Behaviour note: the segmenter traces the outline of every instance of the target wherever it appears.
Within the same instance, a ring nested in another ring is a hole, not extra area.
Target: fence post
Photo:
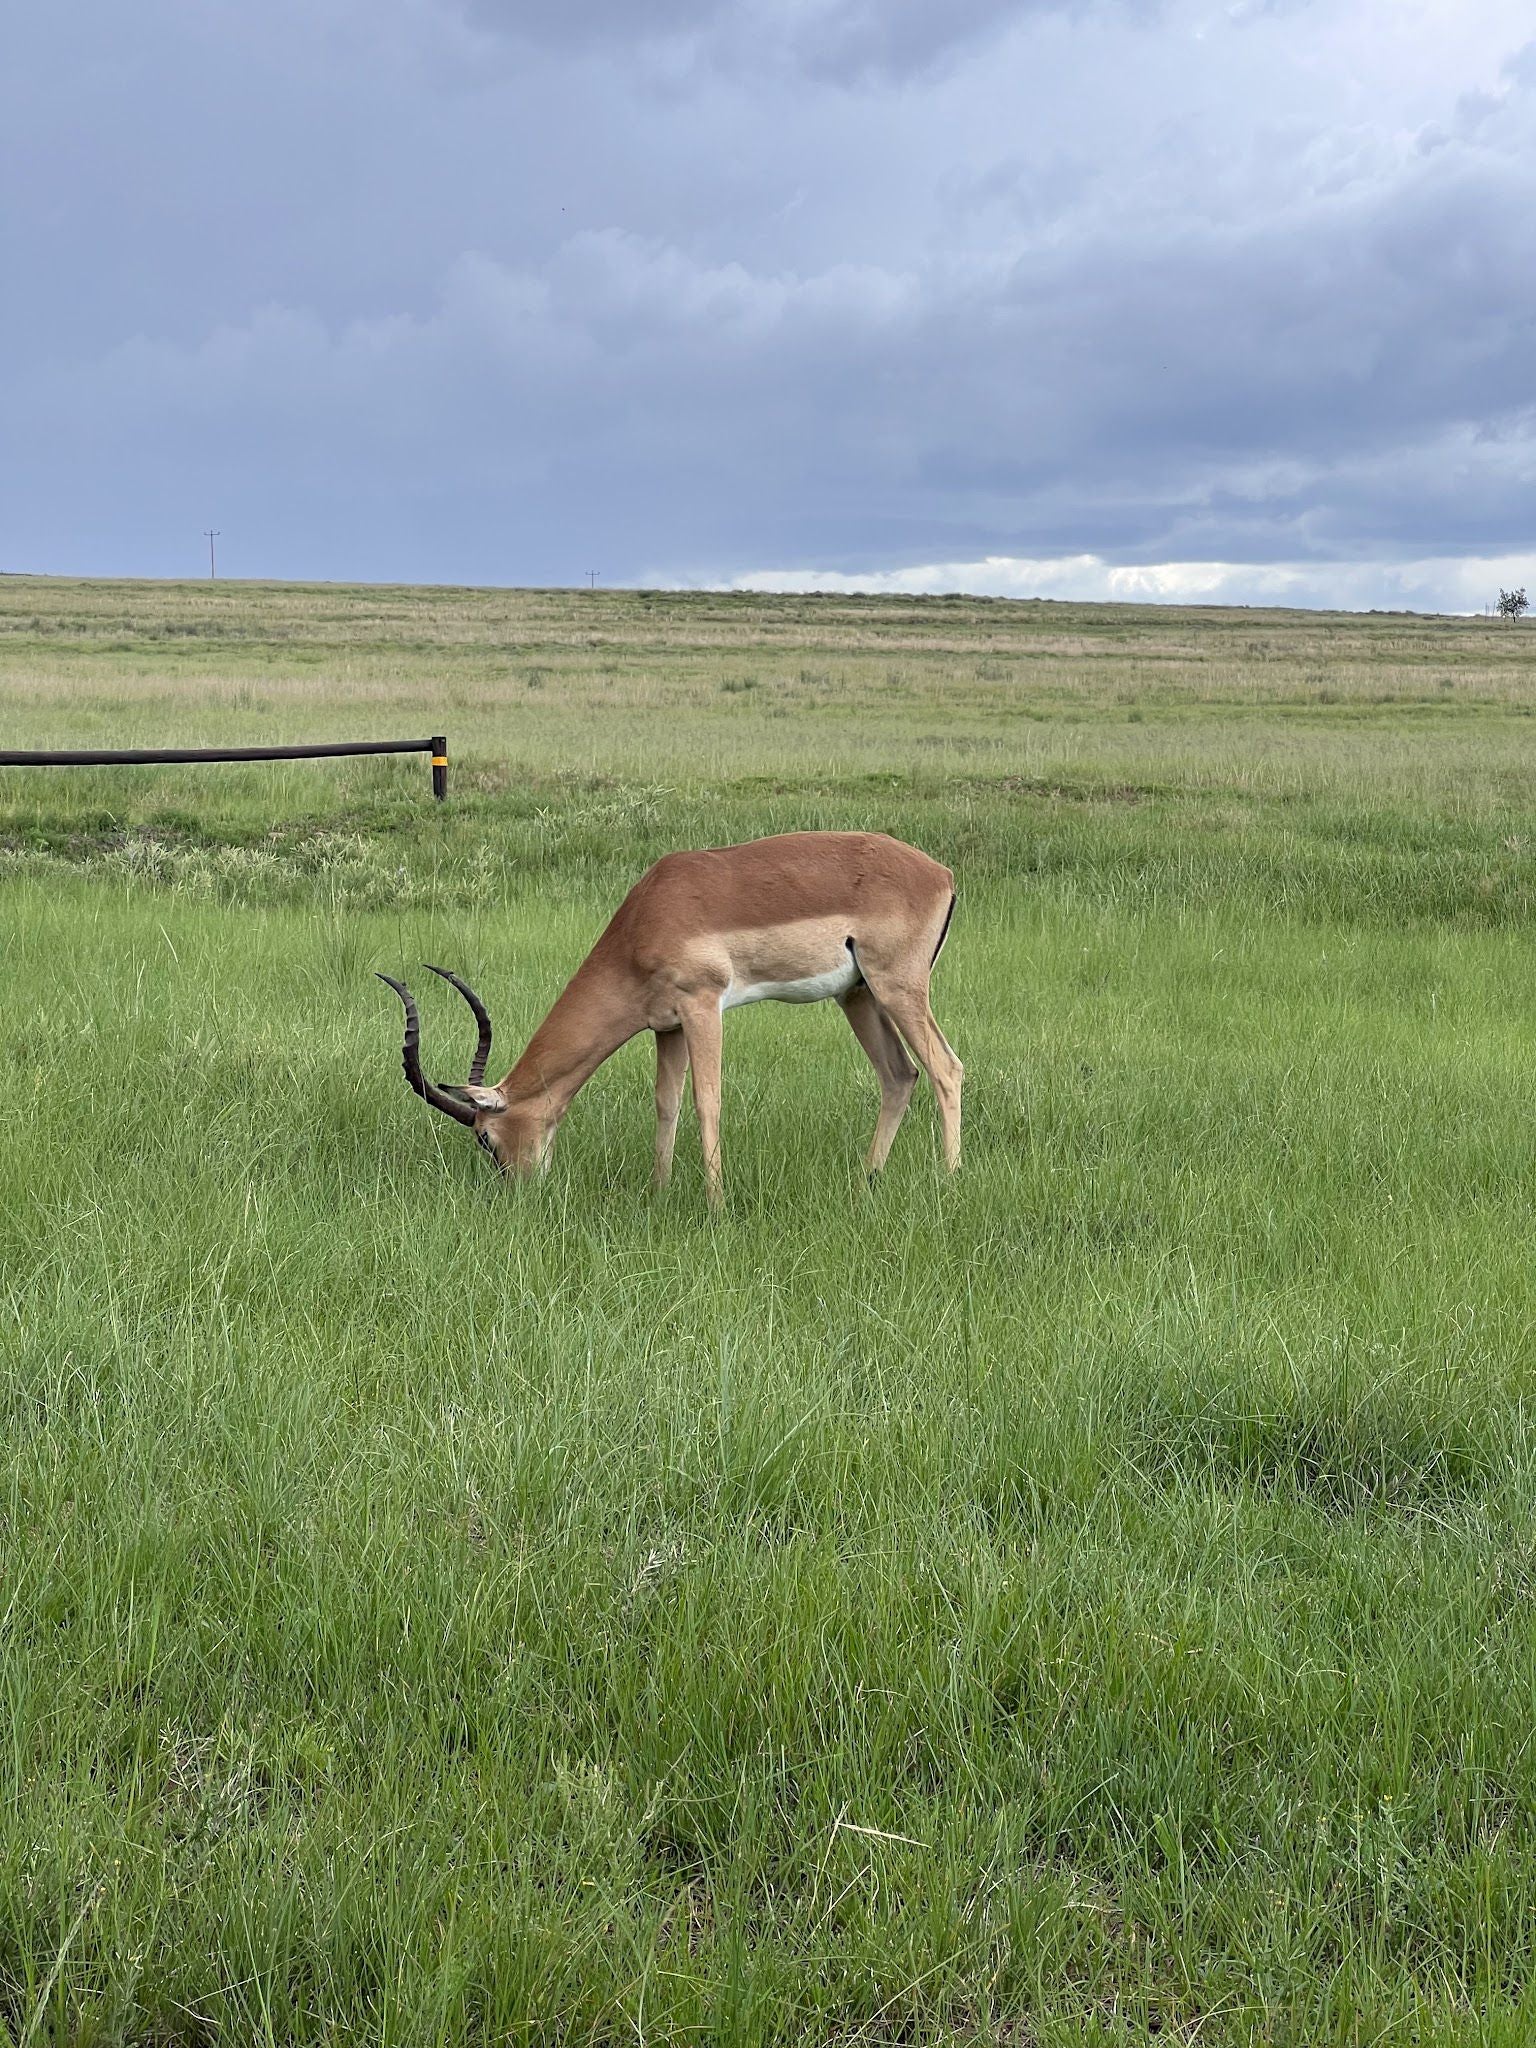
[[[435,735],[431,740],[432,787],[434,798],[439,802],[446,800],[448,760],[446,735]]]

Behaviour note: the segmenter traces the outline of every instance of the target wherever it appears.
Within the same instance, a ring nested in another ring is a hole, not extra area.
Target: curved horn
[[[492,1023],[484,1004],[472,988],[454,972],[425,962],[428,970],[446,981],[462,995],[473,1012],[478,1028],[478,1040],[475,1054],[469,1070],[468,1083],[478,1086],[482,1083],[492,1044]]]
[[[392,977],[380,973],[378,977],[394,990],[404,1006],[406,1019],[403,1053],[403,1067],[408,1084],[423,1100],[465,1126],[474,1127],[474,1109],[426,1078],[422,1069],[419,1051],[420,1025],[416,1006],[406,986]]]

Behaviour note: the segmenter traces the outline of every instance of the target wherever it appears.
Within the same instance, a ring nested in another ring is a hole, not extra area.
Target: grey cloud
[[[652,0],[640,7],[631,0],[459,0],[466,15],[493,30],[527,42],[563,45],[629,45],[702,31],[716,24],[729,0]]]
[[[1076,0],[861,0],[657,0],[640,9],[626,0],[461,0],[474,21],[494,31],[527,42],[604,51],[685,40],[699,60],[746,71],[780,67],[829,82],[847,83],[870,78],[900,78],[916,74],[979,38],[1037,13],[1065,11]]]
[[[1244,239],[1212,233],[1154,253],[1100,244],[966,278],[939,263],[905,272],[848,264],[807,276],[704,263],[666,244],[611,231],[574,236],[537,272],[475,256],[456,262],[429,314],[328,327],[299,312],[274,310],[190,349],[134,342],[96,369],[93,438],[147,421],[173,444],[237,419],[263,435],[268,458],[307,475],[315,454],[384,490],[391,472],[445,466],[484,502],[514,504],[531,488],[556,529],[596,528],[610,556],[626,548],[624,522],[638,520],[648,548],[698,562],[715,547],[760,558],[792,542],[847,563],[898,545],[928,558],[990,544],[1018,550],[1107,548],[1128,558],[1241,550],[1258,559],[1346,548],[1374,501],[1377,540],[1485,544],[1530,503],[1529,335],[1536,312],[1530,228],[1507,233],[1521,181],[1507,166],[1461,171]],[[1389,486],[1382,451],[1398,451]]]
[[[898,92],[860,86],[875,15],[824,0],[782,20],[815,26],[847,89],[819,95],[787,73],[660,94],[601,55],[599,7],[529,39],[527,63],[485,73],[438,35],[439,0],[403,0],[382,31],[350,0],[293,11],[244,63],[268,98],[244,109],[213,29],[170,98],[212,111],[151,145],[98,79],[97,184],[64,188],[63,213],[34,207],[6,347],[0,566],[174,569],[204,523],[219,523],[232,572],[572,581],[595,562],[611,580],[792,564],[850,571],[898,563],[1090,554],[1118,563],[1411,559],[1524,545],[1536,510],[1531,338],[1536,325],[1536,80],[1523,53],[1418,90],[1389,120],[1366,125],[1342,84],[1335,109],[1314,104],[1328,19],[1268,9],[1216,38],[1212,76],[1191,78],[1209,15],[1196,1],[1152,30],[1122,11],[884,9],[880,66],[913,78],[951,32],[1020,31]],[[671,0],[678,37],[714,34],[727,12],[713,0]],[[1293,87],[1254,110],[1254,83],[1305,35]],[[226,141],[218,188],[185,178],[212,133]],[[172,51],[175,8],[155,17]]]

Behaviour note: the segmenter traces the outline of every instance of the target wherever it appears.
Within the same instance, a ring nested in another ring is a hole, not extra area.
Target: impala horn
[[[455,973],[441,967],[425,963],[429,971],[443,979],[459,992],[472,1010],[478,1029],[478,1039],[475,1054],[469,1070],[469,1084],[478,1087],[483,1081],[492,1043],[492,1022],[482,1001],[471,987]]]
[[[394,990],[404,1007],[406,1020],[403,1050],[403,1068],[408,1084],[424,1101],[467,1127],[473,1127],[476,1113],[470,1104],[427,1078],[423,1072],[419,1053],[420,1021],[415,1003],[407,987],[401,981],[381,973],[378,978]],[[489,1050],[489,1022],[482,1027],[481,1050]],[[481,1061],[481,1053],[477,1052],[477,1061]]]

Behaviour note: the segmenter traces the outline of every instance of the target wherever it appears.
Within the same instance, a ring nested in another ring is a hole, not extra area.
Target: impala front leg
[[[687,1041],[682,1029],[656,1032],[657,1069],[655,1095],[657,1123],[653,1185],[661,1189],[668,1184],[671,1176],[677,1129],[689,1060]]]
[[[720,1207],[723,1197],[719,1133],[721,1086],[722,1019],[720,995],[711,990],[677,1006],[692,1072],[692,1086],[703,1151],[707,1197],[712,1208]]]

